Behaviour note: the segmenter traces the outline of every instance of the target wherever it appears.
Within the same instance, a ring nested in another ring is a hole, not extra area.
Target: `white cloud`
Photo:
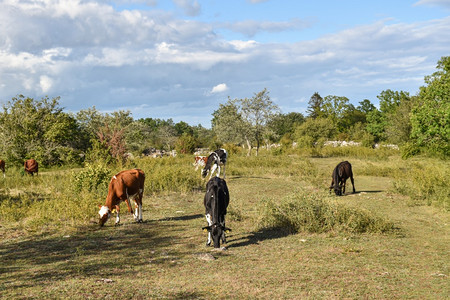
[[[43,75],[41,76],[40,77],[40,87],[43,93],[45,94],[49,92],[52,87],[53,83],[53,81],[50,77]]]
[[[62,106],[75,111],[95,105],[101,111],[129,107],[135,117],[152,117],[180,119],[190,114],[192,120],[208,120],[218,104],[210,101],[211,94],[225,102],[228,95],[233,98],[251,97],[255,93],[266,87],[281,108],[298,110],[315,91],[323,95],[343,95],[356,102],[366,98],[377,102],[376,96],[384,89],[405,90],[415,94],[423,77],[432,73],[439,58],[450,53],[450,17],[423,22],[407,24],[382,21],[337,32],[314,40],[286,43],[264,43],[251,40],[226,39],[215,31],[226,26],[250,36],[263,32],[279,32],[289,30],[299,30],[311,24],[297,19],[284,22],[268,21],[264,22],[248,21],[220,24],[178,19],[174,13],[153,9],[115,10],[106,0],[98,3],[86,1],[70,0],[66,9],[63,1],[29,1],[3,0],[0,5],[0,101],[6,101],[18,94],[26,93],[31,97],[40,97],[48,93],[52,96],[61,96]],[[189,4],[195,7],[195,1],[179,1],[178,5]],[[144,2],[139,0],[121,0],[121,2]]]
[[[219,84],[213,87],[210,93],[212,94],[221,93],[222,93],[228,90],[229,89],[228,86],[224,83],[220,84]]]

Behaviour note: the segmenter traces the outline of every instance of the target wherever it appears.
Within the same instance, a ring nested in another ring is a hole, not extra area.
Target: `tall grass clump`
[[[450,167],[445,161],[441,161],[438,163],[430,163],[430,160],[423,163],[413,162],[406,168],[398,170],[394,175],[394,191],[412,198],[410,204],[417,205],[434,205],[448,211],[450,210]]]
[[[300,190],[281,199],[266,199],[260,202],[258,209],[260,218],[258,222],[260,229],[265,228],[279,229],[291,233],[305,232],[314,233],[320,233],[332,231],[342,231],[354,233],[382,233],[387,232],[393,229],[393,223],[373,214],[372,212],[365,210],[346,206],[332,201],[327,194],[319,192],[309,192],[304,190]]]
[[[378,149],[374,149],[366,147],[358,146],[341,146],[339,147],[325,146],[321,148],[320,147],[319,152],[321,157],[349,157],[366,159],[368,158],[381,159],[385,159],[390,156],[394,156],[399,154],[399,150],[391,149],[386,147],[382,147]]]
[[[180,192],[184,193],[201,188],[205,185],[200,175],[200,171],[196,172],[192,165],[193,161],[193,156],[177,156],[177,157],[147,158],[136,160],[136,165],[145,172],[145,182],[144,193],[150,193],[154,194],[164,192]]]

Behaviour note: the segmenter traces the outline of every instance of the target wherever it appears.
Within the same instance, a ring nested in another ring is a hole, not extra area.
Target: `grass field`
[[[450,298],[449,269],[449,215],[445,201],[426,201],[422,203],[408,195],[398,193],[401,174],[416,169],[409,166],[419,163],[394,157],[353,158],[349,157],[305,158],[298,155],[247,157],[230,156],[227,168],[227,181],[231,197],[226,226],[231,228],[225,249],[217,251],[205,246],[206,234],[200,228],[206,225],[203,206],[204,184],[200,179],[200,173],[193,170],[191,157],[180,157],[172,160],[136,161],[132,167],[141,167],[147,175],[144,199],[144,224],[136,224],[130,215],[121,214],[121,226],[114,226],[112,219],[101,229],[96,223],[98,204],[104,202],[105,190],[72,192],[71,170],[42,170],[38,178],[25,177],[8,171],[6,180],[0,179],[0,298],[5,299],[300,299],[444,299]],[[261,226],[261,204],[268,201],[277,204],[296,194],[313,194],[328,201],[382,218],[395,226],[386,233],[358,233],[339,228],[319,233],[303,231],[290,235],[286,230]],[[346,195],[342,197],[329,196],[327,191],[334,166],[346,158],[352,163],[357,194],[349,194],[352,185],[348,182]],[[157,174],[175,174],[193,188],[163,188],[175,184],[165,177],[163,186]],[[428,160],[426,165],[448,172],[449,162]],[[449,180],[445,178],[434,191],[448,194]]]

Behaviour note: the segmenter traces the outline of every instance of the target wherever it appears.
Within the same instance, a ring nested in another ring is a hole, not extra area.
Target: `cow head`
[[[339,185],[335,185],[337,186],[334,186],[334,191],[337,196],[342,196],[342,190],[340,186]]]
[[[202,229],[211,233],[211,235],[213,242],[214,248],[219,248],[220,246],[220,241],[222,238],[222,242],[225,242],[225,233],[231,231],[231,229],[224,226],[220,224],[212,224],[214,225],[203,227]]]
[[[104,225],[110,216],[111,212],[109,208],[107,206],[103,206],[99,205],[100,210],[99,211],[99,217],[100,215],[99,221],[99,225],[102,226]]]

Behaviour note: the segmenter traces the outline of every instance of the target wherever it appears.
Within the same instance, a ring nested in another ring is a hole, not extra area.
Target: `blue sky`
[[[235,0],[119,0],[115,1],[65,0],[1,0],[0,5],[0,102],[4,103],[19,94],[39,99],[44,96],[61,97],[60,104],[68,111],[74,112],[94,106],[101,111],[129,110],[135,118],[162,118],[210,127],[211,113],[229,98],[251,97],[266,87],[273,101],[286,113],[293,111],[305,113],[311,94],[347,96],[354,105],[366,98],[378,105],[376,96],[387,89],[408,91],[413,96],[424,83],[424,76],[432,74],[440,57],[450,55],[450,0],[371,1]]]

